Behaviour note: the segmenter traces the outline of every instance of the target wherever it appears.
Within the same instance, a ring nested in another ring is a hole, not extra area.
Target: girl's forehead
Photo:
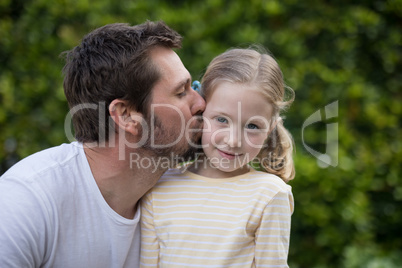
[[[248,83],[235,83],[226,81],[222,81],[216,85],[209,93],[207,97],[206,101],[210,100],[213,98],[222,98],[224,95],[226,100],[231,100],[229,99],[236,100],[249,99],[251,96],[260,98],[265,101],[270,102],[266,95],[257,85]]]
[[[224,112],[224,113],[240,115],[242,117],[251,117],[257,115],[265,117],[271,117],[272,115],[273,107],[264,95],[259,90],[247,85],[230,83],[222,83],[216,87],[213,93],[207,101],[207,106],[206,110],[213,110],[217,112]]]

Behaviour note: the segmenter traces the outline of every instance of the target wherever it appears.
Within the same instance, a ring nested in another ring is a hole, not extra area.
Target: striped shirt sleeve
[[[152,193],[149,193],[143,197],[141,201],[141,248],[140,267],[158,267],[159,257],[159,245],[154,224],[153,217],[152,198],[151,200]]]
[[[261,219],[260,225],[257,230],[255,236],[255,241],[256,245],[255,250],[255,261],[256,267],[260,267],[283,268],[288,267],[287,262],[290,235],[291,219],[291,215],[293,212],[293,196],[290,190],[290,185],[288,190],[280,190],[267,205],[264,210]]]

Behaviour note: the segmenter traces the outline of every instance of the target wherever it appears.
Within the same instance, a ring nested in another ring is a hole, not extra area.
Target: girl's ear
[[[119,99],[114,99],[109,106],[109,112],[112,118],[115,123],[120,129],[130,133],[135,136],[141,135],[141,130],[142,122],[144,118],[142,114],[134,110],[128,105],[128,101]]]

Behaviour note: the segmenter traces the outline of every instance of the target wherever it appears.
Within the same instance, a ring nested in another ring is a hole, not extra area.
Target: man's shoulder
[[[80,152],[84,149],[82,149],[82,144],[75,142],[73,142],[68,144],[64,144],[54,147],[43,150],[33,154],[25,158],[18,162],[14,165],[1,176],[0,180],[7,178],[20,179],[24,179],[28,180],[33,177],[37,177],[43,175],[47,173],[53,173],[59,171],[63,167],[67,165],[73,165],[71,162],[81,161],[79,159]]]
[[[18,204],[29,203],[37,209],[42,206],[46,206],[45,210],[51,206],[63,203],[67,198],[71,198],[71,193],[79,194],[83,191],[75,191],[83,188],[76,185],[83,186],[82,178],[90,173],[90,169],[84,161],[85,156],[81,145],[77,143],[70,143],[50,148],[36,153],[25,158],[13,166],[5,173],[0,178],[0,202],[7,202],[4,200],[15,200],[10,203],[10,207],[18,206]],[[29,209],[30,206],[24,204],[20,209]]]

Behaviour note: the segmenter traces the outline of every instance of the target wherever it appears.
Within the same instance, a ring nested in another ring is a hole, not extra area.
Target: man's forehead
[[[180,84],[189,79],[191,80],[191,77],[188,71],[183,64],[179,57],[172,49],[163,47],[155,47],[151,52],[151,57],[155,66],[159,71],[161,76],[160,80],[164,81],[169,82],[173,88]]]
[[[167,67],[171,66],[171,64],[176,63],[174,64],[182,63],[178,55],[171,49],[166,47],[158,46],[154,48],[153,48],[150,53],[151,58],[155,64],[165,69],[169,69]]]

